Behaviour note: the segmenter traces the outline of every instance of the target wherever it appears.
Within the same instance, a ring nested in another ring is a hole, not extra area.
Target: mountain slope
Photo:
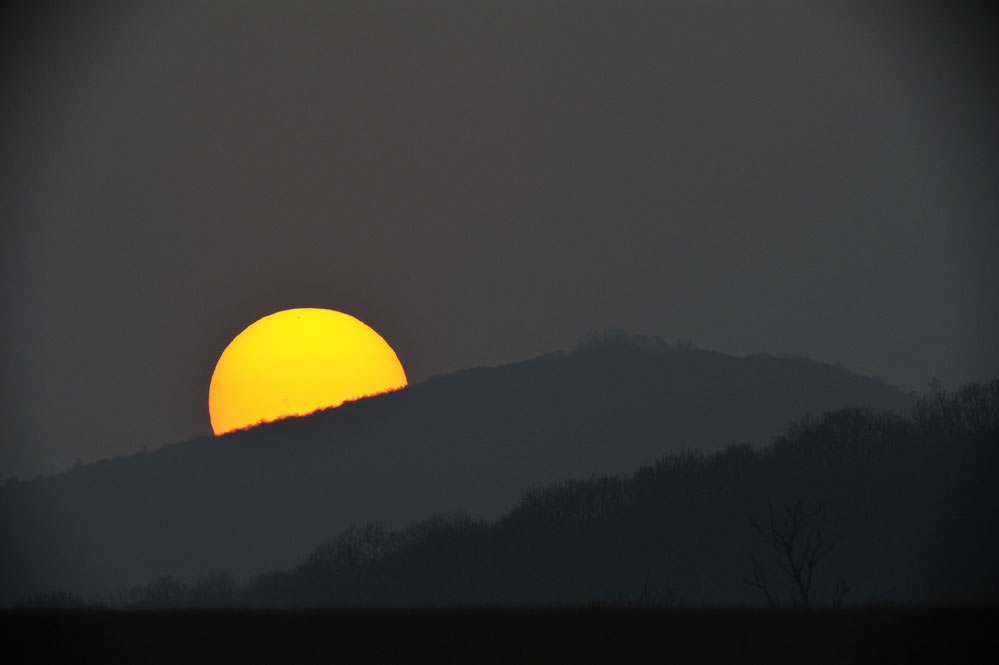
[[[682,447],[709,451],[735,441],[767,442],[793,420],[853,403],[880,409],[907,413],[915,398],[876,380],[860,377],[841,368],[799,359],[739,358],[698,350],[645,350],[625,344],[566,355],[553,355],[504,366],[463,371],[304,418],[292,419],[221,437],[202,438],[137,455],[83,465],[58,476],[11,483],[0,489],[0,603],[38,591],[63,590],[86,594],[111,593],[168,573],[189,580],[219,568],[240,576],[293,565],[318,543],[352,522],[376,520],[398,527],[438,512],[465,511],[476,517],[493,518],[507,510],[530,486],[597,473],[623,474]]]

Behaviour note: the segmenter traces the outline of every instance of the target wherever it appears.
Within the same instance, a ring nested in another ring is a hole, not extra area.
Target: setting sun
[[[214,370],[209,389],[209,410],[212,427],[216,435],[286,417],[307,414],[320,409],[337,406],[344,402],[405,387],[407,382],[404,370],[394,351],[378,333],[356,318],[333,310],[309,308],[281,311],[258,320],[235,337],[223,351]]]

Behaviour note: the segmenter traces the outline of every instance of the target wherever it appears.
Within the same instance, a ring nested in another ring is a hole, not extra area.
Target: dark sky
[[[999,96],[989,63],[996,58],[995,16],[941,2],[478,2],[151,2],[7,13],[1,38],[4,76],[0,157],[2,229],[3,385],[1,475],[21,477],[208,433],[207,390],[215,359],[234,334],[262,315],[293,306],[320,306],[349,312],[379,330],[397,351],[412,382],[464,367],[513,361],[570,346],[585,330],[614,326],[732,353],[798,354],[844,365],[909,390],[923,391],[934,374],[948,385],[999,375],[996,249]]]

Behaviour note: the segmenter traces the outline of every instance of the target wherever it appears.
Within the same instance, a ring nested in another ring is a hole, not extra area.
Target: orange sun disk
[[[398,389],[407,386],[406,374],[394,351],[378,333],[354,317],[328,309],[301,308],[281,311],[258,320],[237,335],[223,351],[214,370],[209,389],[209,412],[213,431],[217,435],[286,417],[304,415],[320,409],[338,406],[344,402]]]

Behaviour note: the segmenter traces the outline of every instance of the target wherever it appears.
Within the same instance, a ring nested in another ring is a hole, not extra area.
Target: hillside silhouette
[[[316,549],[292,570],[259,575],[241,587],[225,574],[209,575],[190,587],[166,576],[129,592],[126,607],[231,606],[295,607],[541,605],[616,605],[765,604],[784,607],[834,607],[846,603],[985,604],[999,602],[999,577],[993,567],[999,552],[993,517],[999,512],[999,491],[994,482],[999,454],[999,380],[922,399],[909,419],[860,407],[849,407],[795,423],[763,450],[736,444],[713,454],[673,453],[625,478],[607,476],[565,481],[529,490],[512,510],[491,524],[462,515],[438,515],[401,530],[389,530],[379,523],[353,524]],[[802,579],[794,579],[792,567],[800,564]]]
[[[6,545],[0,552],[0,603],[35,593],[57,591],[89,597],[118,594],[168,574],[187,585],[219,569],[241,580],[265,571],[292,568],[318,544],[351,525],[377,521],[394,530],[436,514],[467,513],[473,521],[498,519],[532,488],[573,478],[629,474],[639,466],[684,449],[704,454],[738,442],[767,443],[793,421],[853,404],[908,414],[916,397],[844,369],[799,358],[734,357],[614,331],[587,335],[572,354],[554,354],[510,365],[456,372],[386,395],[220,437],[206,437],[131,456],[80,465],[58,476],[8,483],[0,491],[0,533]],[[704,527],[707,538],[718,529]]]

